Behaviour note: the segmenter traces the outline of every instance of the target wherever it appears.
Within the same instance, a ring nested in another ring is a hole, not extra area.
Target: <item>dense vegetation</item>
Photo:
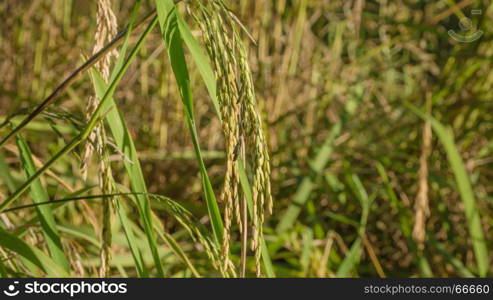
[[[481,277],[493,275],[493,126],[492,109],[493,5],[490,1],[356,0],[309,0],[247,1],[198,0],[178,1],[42,0],[24,1],[0,1],[0,183],[0,276],[5,277],[43,276],[184,277],[337,277]]]

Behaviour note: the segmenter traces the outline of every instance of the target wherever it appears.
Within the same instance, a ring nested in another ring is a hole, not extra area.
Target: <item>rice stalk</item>
[[[87,178],[88,169],[92,155],[95,150],[99,158],[98,174],[99,186],[103,194],[112,194],[114,191],[114,181],[111,168],[109,161],[109,156],[107,147],[108,141],[105,129],[102,123],[99,123],[90,134],[84,148],[82,159],[81,173],[84,180]],[[97,30],[95,34],[95,44],[93,50],[93,56],[105,47],[103,46],[112,40],[117,33],[117,19],[112,9],[110,0],[99,0],[97,4]],[[103,199],[103,219],[101,235],[102,240],[101,257],[100,276],[108,276],[109,274],[111,239],[111,203],[112,199]],[[108,83],[110,74],[110,66],[112,58],[116,57],[118,51],[112,50],[105,55],[101,60],[97,62],[95,67],[100,71],[105,82]],[[86,112],[86,119],[89,120],[94,113],[100,102],[96,96],[90,96],[87,103]]]
[[[95,112],[88,123],[80,133],[66,144],[63,148],[59,150],[40,168],[23,183],[6,199],[0,203],[0,211],[3,212],[7,206],[17,199],[44,173],[56,162],[62,157],[77,147],[81,143],[85,141],[94,128],[98,123],[104,110],[112,96],[117,86],[124,74],[128,69],[130,63],[135,57],[147,37],[157,23],[157,17],[154,16],[130,53],[112,80],[104,94]]]
[[[262,127],[262,122],[257,108],[251,72],[249,66],[245,47],[239,33],[237,19],[233,18],[229,10],[222,1],[218,0],[204,4],[200,1],[195,1],[199,13],[193,14],[201,28],[208,55],[212,63],[217,83],[217,96],[222,122],[222,127],[226,142],[227,164],[221,199],[225,203],[224,220],[224,231],[222,245],[223,262],[227,265],[230,261],[229,257],[232,222],[234,218],[243,237],[242,254],[242,266],[241,275],[245,272],[246,247],[245,243],[248,235],[248,217],[244,195],[240,195],[239,159],[246,159],[247,152],[252,156],[253,182],[253,210],[251,224],[252,229],[250,246],[255,255],[256,271],[257,276],[261,275],[260,261],[261,257],[260,241],[262,237],[262,226],[266,209],[269,215],[272,211],[272,200],[270,188],[270,171],[268,150]]]
[[[163,209],[170,215],[177,220],[190,235],[193,241],[202,245],[206,254],[211,261],[215,269],[221,271],[221,257],[219,249],[211,236],[210,232],[194,217],[192,213],[185,208],[178,202],[168,197],[156,194],[146,193],[116,193],[112,194],[107,194],[67,197],[67,198],[51,200],[12,207],[3,211],[1,215],[3,216],[7,213],[12,213],[31,208],[42,209],[55,209],[66,203],[78,201],[83,203],[88,200],[99,199],[104,200],[118,197],[117,204],[121,205],[120,199],[129,198],[134,204],[138,205],[138,196],[144,195],[153,201],[161,204]],[[163,239],[167,239],[168,242],[176,243],[171,236],[160,228],[158,216],[153,215],[156,220],[154,228]],[[22,235],[24,231],[14,231],[17,236]],[[94,238],[92,242],[96,245],[99,243]],[[177,244],[173,246],[179,248]],[[127,226],[130,224],[121,224]],[[179,255],[185,255],[183,252]]]
[[[99,51],[88,59],[67,77],[45,98],[38,104],[34,110],[19,123],[13,130],[9,131],[7,135],[0,140],[0,148],[4,145],[14,136],[18,133],[44,111],[62,95],[66,92],[69,87],[79,78],[79,76],[92,67],[107,54],[115,49],[118,45],[124,41],[124,39],[129,32],[129,28],[126,28],[121,31],[107,44]],[[147,24],[156,16],[156,12],[154,11],[146,16],[135,25],[135,30]],[[19,113],[15,113],[9,116],[0,124],[0,128],[4,127],[15,116]]]
[[[51,256],[57,264],[67,272],[69,272],[70,267],[62,245],[60,235],[56,227],[56,223],[54,215],[49,207],[39,207],[37,210],[38,217],[40,221],[45,241],[49,250]],[[36,169],[30,148],[25,140],[19,135],[16,137],[22,168],[25,170],[27,177],[34,173]],[[48,195],[41,181],[42,180],[37,180],[31,187],[30,195],[34,203],[42,202],[48,200]]]
[[[192,138],[193,147],[199,167],[204,195],[216,243],[220,243],[223,238],[223,222],[216,199],[202,154],[195,118],[194,109],[194,100],[192,91],[191,82],[184,50],[182,43],[184,42],[189,45],[196,44],[183,19],[177,10],[177,6],[170,0],[156,1],[157,9],[157,13],[163,39],[166,43],[168,55],[176,82],[180,91],[180,96],[184,108],[187,125]],[[190,48],[192,55],[197,55],[197,48]]]
[[[408,108],[421,118],[430,123],[432,128],[445,150],[450,165],[454,175],[459,193],[463,202],[465,218],[467,222],[467,226],[471,240],[477,265],[479,276],[485,277],[488,273],[490,259],[488,255],[488,246],[482,226],[481,221],[481,217],[477,202],[472,186],[470,178],[464,163],[455,143],[454,133],[451,127],[444,125],[429,114],[426,113],[409,103],[404,103]]]
[[[432,130],[430,121],[425,121],[423,129],[423,133],[422,142],[423,140],[422,150],[420,158],[420,165],[418,173],[419,183],[419,187],[415,205],[415,221],[412,234],[414,240],[420,250],[424,250],[424,246],[426,234],[426,220],[430,213],[429,207],[428,188],[429,190],[428,181],[428,159],[430,155],[431,149]],[[431,102],[429,98],[427,102],[429,109]]]
[[[187,210],[177,202],[167,197],[155,194],[147,194],[151,200],[157,201],[163,204],[166,211],[176,219],[187,231],[195,242],[200,243],[204,248],[205,253],[211,261],[214,268],[222,272],[231,268],[229,265],[222,269],[222,258],[219,250],[211,236],[200,222]],[[226,276],[231,275],[227,273],[222,274]]]

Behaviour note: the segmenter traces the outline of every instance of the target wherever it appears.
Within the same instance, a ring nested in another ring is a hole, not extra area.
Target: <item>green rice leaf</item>
[[[70,266],[64,253],[63,248],[52,211],[50,206],[43,205],[35,207],[43,232],[48,248],[55,262],[68,273],[70,269]],[[23,138],[17,134],[16,139],[20,154],[22,167],[25,171],[28,177],[36,172],[36,168],[33,161],[31,152],[29,147]],[[38,203],[47,202],[49,198],[46,190],[43,186],[40,179],[38,179],[31,185],[30,192],[33,203]]]
[[[471,182],[463,161],[455,143],[452,129],[442,124],[437,120],[428,114],[422,111],[410,103],[406,103],[407,107],[422,119],[430,122],[433,130],[440,141],[446,152],[449,163],[454,175],[460,195],[464,205],[466,221],[468,229],[473,246],[478,270],[481,277],[487,276],[490,266],[488,254],[488,249],[485,237],[481,223],[480,215],[472,187]]]
[[[219,209],[207,172],[202,156],[196,127],[194,118],[193,103],[193,99],[188,70],[182,43],[183,41],[178,23],[178,12],[172,0],[165,0],[161,1],[157,0],[156,5],[162,34],[167,47],[168,54],[176,81],[178,85],[185,112],[186,117],[193,143],[199,165],[207,208],[216,241],[218,244],[222,240],[223,228],[223,223]]]

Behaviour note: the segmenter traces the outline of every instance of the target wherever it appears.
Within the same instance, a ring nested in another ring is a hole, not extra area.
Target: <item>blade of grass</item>
[[[362,213],[359,227],[358,232],[358,237],[352,245],[349,252],[343,260],[336,273],[337,277],[347,277],[350,273],[350,271],[356,267],[359,263],[362,251],[362,239],[365,234],[366,226],[370,209],[371,200],[366,191],[361,181],[357,175],[349,172],[346,176],[346,180],[350,188],[353,192],[359,201],[362,208]]]
[[[38,267],[42,270],[50,277],[68,277],[67,272],[58,266],[58,264],[40,250],[36,248],[29,245],[22,240],[1,228],[0,229],[0,246],[10,250],[16,253],[20,256],[25,259],[29,262]]]
[[[172,236],[168,233],[164,231],[158,231],[158,233],[161,237],[166,243],[173,251],[183,262],[190,270],[192,273],[196,278],[200,278],[201,276],[193,265],[192,263],[184,251]]]
[[[159,276],[164,278],[164,272],[161,261],[158,254],[156,238],[153,229],[149,200],[147,196],[147,189],[134,143],[121,113],[118,109],[112,97],[110,97],[105,108],[108,112],[106,115],[106,120],[119,150],[127,159],[124,160],[124,165],[130,180],[131,189],[134,193],[138,193],[137,198],[137,207],[141,218],[144,224],[144,227]],[[141,260],[142,256],[132,236],[132,232],[128,230],[127,219],[122,207],[118,205],[117,209],[122,209],[118,213],[124,227],[132,254],[136,261],[136,265],[142,277],[149,272],[145,269],[145,264],[141,261],[137,262],[137,260]],[[101,75],[97,70],[93,69],[90,73],[94,88],[98,97],[103,97],[107,87]],[[128,41],[128,38],[125,42],[115,66],[113,73],[112,78],[118,74],[118,70],[122,67],[124,54],[125,54]]]
[[[312,258],[314,247],[314,233],[312,229],[308,227],[304,227],[302,231],[302,251],[300,255],[300,264],[304,275],[302,276],[307,277],[310,265],[309,266],[311,257]]]
[[[178,25],[182,39],[185,43],[190,52],[190,53],[205,84],[219,120],[221,120],[221,116],[216,92],[217,88],[215,76],[209,61],[207,57],[202,50],[199,43],[194,37],[190,29],[180,14],[176,14]],[[247,198],[248,204],[249,214],[252,214],[252,199],[251,188],[243,164],[240,163],[241,185],[246,198]],[[264,238],[262,236],[261,245],[262,257],[266,273],[268,277],[275,277],[275,274]]]
[[[344,258],[339,267],[337,270],[336,276],[339,277],[347,277],[349,276],[351,271],[359,262],[360,256],[361,256],[362,244],[362,240],[359,236],[352,245],[348,253]]]
[[[276,230],[278,233],[282,233],[291,228],[301,211],[301,210],[310,197],[314,184],[312,176],[305,176],[298,188],[293,198],[293,202],[283,216],[277,225]],[[318,152],[312,164],[310,164],[314,167],[313,172],[317,174],[321,173],[327,164],[333,149],[333,143],[335,139],[340,133],[341,129],[341,125],[338,123],[332,128],[330,136],[324,143]]]
[[[135,264],[135,268],[139,277],[148,277],[149,275],[148,271],[144,262],[142,253],[138,245],[134,234],[131,228],[130,223],[127,217],[127,213],[125,208],[123,204],[122,204],[117,201],[115,205],[118,216],[124,230],[125,236]]]
[[[243,190],[244,195],[247,200],[248,211],[250,216],[253,216],[253,206],[252,189],[250,184],[248,178],[246,171],[243,164],[243,160],[241,158],[239,161],[239,165],[240,183]],[[263,236],[260,242],[262,259],[264,267],[265,273],[269,278],[275,278],[276,276],[272,263],[267,245]]]
[[[163,277],[164,273],[158,253],[157,248],[156,238],[152,231],[152,221],[150,218],[150,207],[149,200],[146,195],[147,193],[146,185],[134,144],[123,117],[112,97],[109,97],[107,105],[102,111],[109,111],[106,115],[106,122],[110,128],[113,137],[120,152],[129,159],[124,161],[124,165],[130,180],[132,192],[137,193],[137,205],[140,217],[143,221],[148,242],[159,276]],[[136,269],[140,277],[148,277],[149,273],[143,260],[143,256],[137,244],[132,230],[123,204],[117,203],[116,208],[126,236],[128,244],[135,262]],[[111,75],[110,81],[115,78],[123,66],[125,57],[127,51],[131,29],[133,25],[137,11],[140,5],[140,0],[134,6],[129,24],[129,29]],[[98,70],[94,68],[90,73],[96,96],[100,98],[104,96],[107,86]]]
[[[56,228],[56,223],[51,208],[48,206],[39,206],[35,208],[38,216],[48,248],[54,261],[68,273],[70,269],[70,266],[64,253],[59,234]],[[21,159],[21,165],[28,177],[36,172],[36,168],[32,159],[32,155],[29,147],[23,138],[19,135],[17,135],[16,139]],[[44,202],[48,201],[48,195],[39,178],[31,185],[31,197],[33,202],[36,203]]]
[[[91,195],[70,197],[62,199],[40,202],[32,204],[19,206],[7,209],[3,213],[17,211],[22,209],[46,207],[51,208],[51,205],[55,209],[71,201],[85,201],[91,199],[97,199],[110,198],[124,196],[131,196],[132,203],[136,204],[135,198],[140,194],[132,193],[117,193],[115,194]],[[160,225],[160,220],[154,213],[152,216],[154,220],[153,222],[155,230],[158,234],[169,246],[173,251],[190,269],[194,276],[201,277],[183,250],[171,235],[167,234]],[[127,219],[127,215],[125,205],[119,201],[115,201],[115,204],[122,207],[116,211],[121,214],[122,212],[121,223],[124,228],[125,238],[134,240],[129,244],[136,245],[136,248],[131,248],[131,254],[140,258],[141,252],[140,250],[137,254],[135,250],[141,248],[142,242],[137,241],[133,232],[138,226]],[[89,236],[81,231],[74,227],[71,229],[66,226],[58,226],[59,230],[65,233],[69,233],[73,236],[79,236],[99,248],[100,244],[99,240],[94,236]],[[138,263],[137,270],[143,270],[141,263],[143,259],[135,259],[134,263]],[[188,211],[175,202],[174,205],[180,207],[181,210],[191,215]],[[25,230],[20,230],[15,233],[19,236],[23,234]],[[191,232],[188,224],[179,222],[183,225]],[[140,277],[145,277],[149,274],[145,273]],[[173,215],[171,211],[167,209],[167,212]]]
[[[389,198],[390,204],[392,207],[398,210],[398,212],[401,230],[406,239],[407,243],[417,259],[418,266],[421,272],[422,276],[430,278],[433,277],[433,273],[431,269],[430,265],[423,251],[419,251],[417,246],[412,238],[412,217],[410,213],[407,209],[397,197],[392,186],[388,175],[382,163],[378,162],[376,166],[379,174],[383,182],[385,187],[384,192],[387,196]]]
[[[362,86],[357,86],[354,97],[351,97],[347,103],[339,121],[332,127],[328,137],[318,151],[314,159],[310,163],[311,169],[310,173],[304,177],[293,198],[293,202],[280,220],[276,228],[277,233],[282,233],[292,227],[309,198],[314,187],[314,176],[320,176],[329,161],[329,160],[334,148],[334,142],[340,135],[348,117],[354,114],[358,105],[361,100],[362,96],[364,90]]]
[[[8,278],[7,268],[4,263],[2,258],[1,260],[0,258],[0,278]]]
[[[140,194],[136,195],[138,212],[144,224],[144,228],[148,237],[149,245],[153,251],[156,266],[161,266],[161,262],[157,254],[157,250],[156,237],[149,226],[152,226],[151,211],[148,197],[146,196],[147,192],[147,188],[136,149],[123,117],[112,98],[111,97],[107,105],[111,108],[106,116],[106,120],[117,147],[122,154],[127,158],[123,161],[127,173],[129,177],[132,192]],[[99,98],[104,92],[107,88],[101,75],[96,69],[91,70],[91,77],[96,94]],[[129,246],[135,259],[140,259],[139,249],[134,243],[134,239],[128,235]],[[118,206],[117,209],[123,210],[118,212],[124,228],[128,227],[124,224],[127,222],[126,214],[121,206]],[[145,267],[142,261],[136,262],[137,266],[142,271],[141,267]],[[158,267],[158,271],[163,278],[162,267]],[[125,230],[130,235],[131,231]]]
[[[217,243],[221,243],[223,231],[223,223],[217,202],[207,172],[202,156],[197,132],[194,118],[192,93],[187,65],[185,58],[184,50],[182,46],[182,39],[178,23],[178,14],[177,9],[172,0],[165,0],[161,1],[157,0],[156,4],[159,21],[163,38],[167,46],[168,54],[176,81],[179,87],[180,94],[184,107],[187,121],[199,165],[207,208],[214,234]]]
[[[0,152],[0,179],[2,179],[10,192],[14,192],[16,190],[16,186],[15,181],[10,172],[10,168],[9,167],[5,161],[5,157]]]
[[[194,38],[192,33],[190,29],[186,23],[183,19],[181,15],[177,14],[178,25],[180,30],[181,36],[186,45],[189,50],[191,55],[204,82],[213,103],[217,116],[221,121],[221,116],[216,92],[217,90],[216,81],[213,70],[206,55],[204,54],[198,41]]]
[[[108,53],[118,46],[120,42],[122,42],[124,37],[131,31],[128,27],[116,35],[115,38],[106,45],[99,51],[92,56],[72,73],[45,99],[26,117],[0,141],[0,147],[4,145],[7,141],[33,120],[37,116],[42,112],[65,92],[69,86],[73,84],[78,77],[85,71],[92,67]],[[151,19],[155,17],[155,13],[153,12],[142,19],[137,26],[137,28],[147,23]]]
[[[474,251],[478,270],[481,277],[487,276],[490,267],[487,246],[483,231],[479,212],[469,176],[454,140],[454,135],[452,129],[442,124],[437,120],[428,114],[422,111],[410,103],[404,103],[407,107],[422,119],[430,122],[434,131],[439,139],[446,152],[448,160],[453,172],[461,198],[463,202],[465,210],[465,215],[467,223],[469,234],[472,241]]]
[[[441,243],[432,237],[430,237],[429,240],[430,243],[444,258],[447,261],[456,268],[459,275],[463,277],[470,278],[474,278],[475,276],[460,260],[452,256],[447,248]]]
[[[136,149],[123,117],[121,113],[116,106],[112,98],[107,105],[112,107],[106,116],[106,120],[119,150],[127,159],[124,160],[124,165],[130,180],[131,188],[132,192],[136,193],[137,203],[139,214],[144,224],[144,229],[148,238],[149,245],[152,250],[159,276],[164,277],[164,273],[162,267],[157,251],[156,237],[152,229],[152,222],[150,205],[150,201],[147,195],[147,188]],[[106,89],[106,85],[97,70],[91,70],[91,76],[96,93],[98,97],[103,94]],[[139,253],[139,248],[134,244],[132,236],[128,236],[129,247],[131,248],[135,259],[142,257]],[[121,219],[122,223],[126,223],[125,213],[122,207],[116,207],[122,210],[118,213]],[[145,267],[142,261],[136,264]],[[131,231],[126,230],[127,234],[131,234]]]
[[[109,87],[101,101],[98,107],[86,126],[79,135],[74,138],[60,150],[42,167],[35,173],[7,199],[0,204],[0,212],[4,210],[9,204],[21,196],[30,186],[34,181],[54,164],[58,159],[74,149],[78,145],[83,141],[87,139],[88,136],[98,122],[102,114],[102,110],[112,95],[131,62],[133,60],[140,49],[145,39],[157,23],[157,19],[155,16],[139,39],[136,45],[132,50],[129,56],[121,69],[112,81]]]

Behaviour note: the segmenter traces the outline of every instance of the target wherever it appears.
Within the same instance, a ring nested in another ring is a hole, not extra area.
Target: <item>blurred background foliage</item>
[[[273,215],[266,219],[265,236],[276,277],[359,276],[363,277],[466,276],[492,275],[491,258],[493,254],[493,134],[492,103],[493,5],[488,1],[350,0],[276,0],[237,0],[226,2],[254,39],[255,44],[244,35],[271,156],[272,192],[275,203]],[[96,2],[83,0],[5,0],[0,3],[0,121],[15,113],[14,123],[31,110],[89,55],[94,44]],[[208,224],[200,177],[178,92],[161,36],[156,31],[150,35],[116,91],[115,98],[136,144],[149,191],[175,199],[203,223]],[[52,106],[22,132],[37,161],[46,162],[84,123],[85,102],[93,90],[89,76],[84,75]],[[72,276],[95,276],[99,259],[98,246],[99,201],[94,199],[69,203],[55,214],[63,243],[73,267]],[[195,114],[205,160],[214,189],[220,191],[226,159],[221,128],[198,72],[191,66],[191,76],[195,99]],[[92,169],[86,182],[80,179],[80,148],[60,160],[43,181],[50,198],[57,199],[82,191],[96,194],[97,173]],[[479,267],[465,212],[465,201],[458,187],[460,179],[471,183],[476,212],[479,216],[489,259],[488,265]],[[4,199],[25,179],[17,147],[12,140],[0,150],[0,199]],[[188,238],[175,220],[163,213],[158,202],[152,207],[203,276],[216,276],[200,245]],[[461,156],[467,177],[458,179],[446,148],[435,130],[424,139],[428,122],[409,107],[417,107],[451,130],[455,138],[453,146]],[[22,240],[41,249],[45,248],[39,226],[28,222],[34,215],[32,208],[1,215],[2,227],[11,230],[28,229]],[[134,276],[131,257],[122,234],[115,228],[112,273],[116,276]],[[166,245],[161,245],[166,276],[191,276],[188,270]],[[128,20],[133,1],[112,1],[121,29]],[[120,153],[113,151],[111,156],[116,181],[123,186],[128,186]],[[448,33],[450,29],[460,34],[482,30],[481,38],[470,42],[457,42]],[[184,8],[186,4],[180,6],[197,39],[201,41],[197,25]],[[425,209],[416,204],[422,186],[427,186]],[[463,29],[458,24],[467,16],[477,28]],[[154,1],[143,1],[142,14],[154,9]],[[424,216],[424,225],[415,229],[419,209]],[[425,231],[425,239],[420,241],[412,230]],[[238,256],[240,244],[233,244],[233,253]],[[17,203],[29,203],[28,194]],[[1,255],[7,260],[9,251],[4,249]],[[425,163],[428,173],[419,173]]]

